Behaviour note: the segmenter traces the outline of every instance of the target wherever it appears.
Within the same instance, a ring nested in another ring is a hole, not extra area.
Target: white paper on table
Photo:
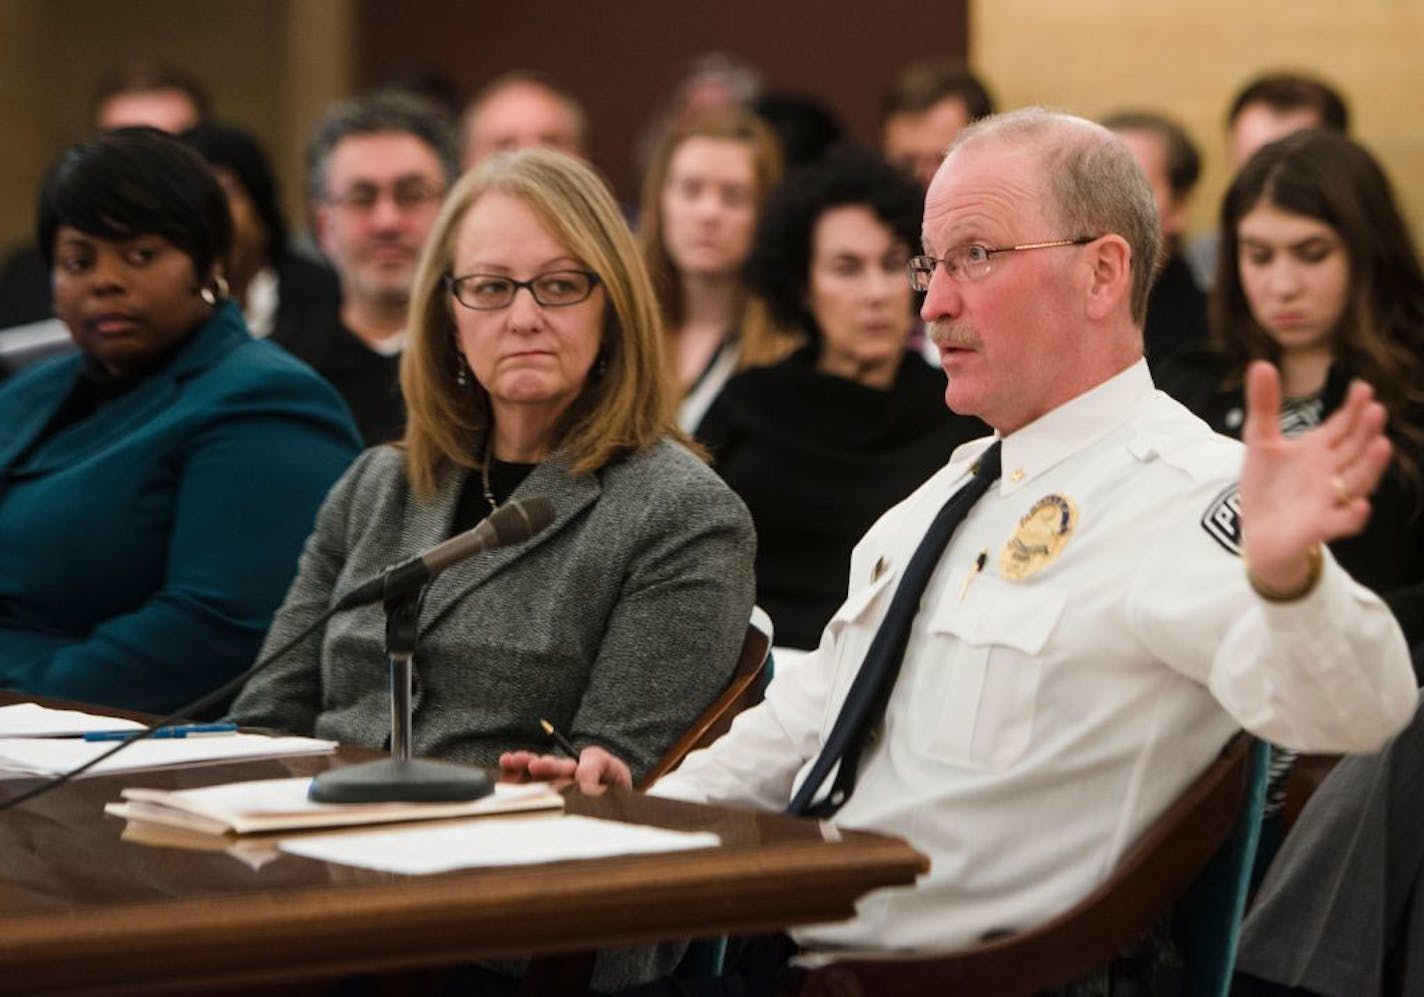
[[[311,800],[308,794],[312,781],[309,777],[255,780],[173,791],[141,787],[123,789],[124,802],[106,804],[106,812],[126,819],[156,821],[214,834],[236,833],[241,834],[488,815],[540,809],[563,809],[563,797],[544,782],[496,783],[492,794],[473,800],[432,802],[322,803]]]
[[[408,875],[430,874],[463,868],[531,864],[632,854],[644,854],[717,847],[721,839],[712,832],[683,832],[574,815],[556,817],[494,817],[473,821],[283,841],[279,847],[286,852],[322,861]]]
[[[180,765],[196,762],[329,753],[337,747],[336,742],[300,737],[277,737],[239,733],[219,736],[145,740],[127,745],[123,751],[97,765],[86,774],[94,774]],[[55,775],[79,766],[114,748],[115,742],[91,742],[80,739],[50,738],[0,738],[0,769],[43,775]]]
[[[19,737],[53,737],[78,736],[85,733],[115,730],[143,730],[144,725],[132,720],[86,713],[78,711],[53,709],[32,703],[20,703],[0,708],[0,738]]]

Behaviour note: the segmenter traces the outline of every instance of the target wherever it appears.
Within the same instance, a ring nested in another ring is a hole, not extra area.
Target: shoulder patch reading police
[[[1231,484],[1210,503],[1202,518],[1201,524],[1208,534],[1230,553],[1240,556],[1242,535],[1241,526],[1241,504],[1239,484]]]

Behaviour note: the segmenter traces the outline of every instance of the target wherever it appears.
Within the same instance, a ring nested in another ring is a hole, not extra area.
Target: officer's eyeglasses
[[[942,264],[949,277],[957,282],[975,281],[984,277],[990,272],[993,258],[1000,254],[1050,248],[1085,245],[1101,237],[1082,236],[1077,238],[1027,244],[997,248],[991,248],[975,244],[965,245],[949,251],[942,257],[921,255],[911,258],[907,265],[912,288],[919,292],[928,291],[936,266]]]

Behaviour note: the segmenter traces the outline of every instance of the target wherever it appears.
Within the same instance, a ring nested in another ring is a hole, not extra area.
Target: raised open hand
[[[1242,438],[1247,448],[1241,481],[1243,548],[1252,578],[1260,589],[1275,593],[1297,593],[1305,590],[1311,574],[1309,552],[1315,545],[1360,532],[1370,516],[1369,498],[1390,460],[1392,446],[1384,434],[1386,412],[1366,383],[1352,382],[1342,406],[1319,427],[1298,437],[1284,438],[1279,427],[1281,392],[1279,374],[1271,364],[1260,360],[1249,367],[1246,386],[1247,415]]]

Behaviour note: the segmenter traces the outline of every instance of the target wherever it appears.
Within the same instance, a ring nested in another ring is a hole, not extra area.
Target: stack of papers
[[[544,783],[496,784],[494,793],[478,800],[434,803],[397,802],[352,804],[324,804],[307,799],[311,778],[298,777],[235,783],[177,791],[130,787],[122,792],[125,801],[106,805],[106,813],[133,821],[146,821],[214,835],[261,833],[316,828],[475,816],[530,810],[555,810],[563,808],[563,797]]]
[[[278,839],[272,836],[253,836],[243,837],[209,834],[142,820],[128,820],[121,834],[121,840],[147,846],[225,853],[255,871],[281,857]]]
[[[242,733],[215,737],[148,740],[125,744],[124,750],[98,764],[85,774],[98,774],[190,764],[200,762],[328,753],[337,747],[336,742],[300,737],[277,737]],[[57,775],[82,765],[113,749],[116,744],[59,737],[2,737],[0,741],[0,769],[27,774],[47,776]],[[108,718],[106,729],[115,729],[113,718]]]
[[[280,842],[281,851],[322,861],[408,875],[429,874],[464,868],[528,864],[718,847],[721,839],[712,832],[685,832],[566,814],[556,819],[517,817],[287,839]]]
[[[21,737],[73,737],[92,732],[130,730],[144,730],[144,725],[131,720],[85,713],[80,711],[53,709],[29,702],[0,707],[0,738]]]

